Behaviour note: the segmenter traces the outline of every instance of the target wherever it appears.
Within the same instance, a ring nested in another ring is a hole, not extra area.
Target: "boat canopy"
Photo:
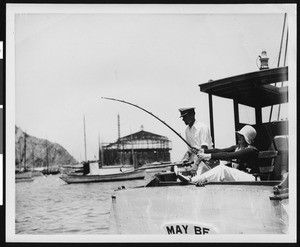
[[[212,95],[217,96],[233,100],[235,128],[237,130],[241,128],[246,123],[240,123],[239,116],[239,111],[238,104],[242,104],[251,107],[255,108],[255,112],[256,126],[266,125],[262,123],[262,108],[288,102],[288,86],[282,84],[283,82],[288,81],[288,66],[282,67],[261,70],[249,73],[239,75],[217,80],[211,80],[207,83],[199,84],[200,91],[208,94],[209,98],[210,125],[212,137],[214,140],[213,107]],[[273,135],[283,134],[287,134],[287,121],[281,121],[274,123],[272,123]]]
[[[278,87],[270,84],[283,82],[288,80],[288,67],[277,67],[279,68],[268,69],[240,75],[235,76],[213,81],[199,85],[200,91],[217,96],[218,96],[235,100],[238,103],[246,105],[252,107],[264,107],[288,102],[288,86]]]

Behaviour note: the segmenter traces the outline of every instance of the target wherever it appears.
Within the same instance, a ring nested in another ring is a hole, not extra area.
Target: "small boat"
[[[22,180],[23,182],[23,179],[28,179],[26,180],[32,179],[33,181],[32,176],[32,172],[30,171],[23,171],[15,173],[15,177],[16,181],[18,180]]]
[[[16,184],[17,183],[22,182],[32,182],[35,180],[31,177],[27,178],[19,178],[15,179]]]
[[[130,171],[135,171],[134,166],[130,165],[120,165],[102,166],[99,160],[89,160],[78,164],[70,165],[64,165],[61,167],[62,173],[67,174],[73,174],[75,173],[83,175],[84,175],[91,172],[90,171],[91,169],[94,174],[95,175],[100,175],[117,174]]]
[[[49,167],[49,156],[48,152],[49,146],[48,147],[48,142],[46,139],[46,159],[45,157],[46,163],[46,169],[42,170],[42,174],[45,175],[55,175],[60,173],[60,172],[59,168]]]
[[[145,179],[145,171],[139,170],[135,170],[133,165],[125,165],[103,166],[103,156],[98,160],[91,160],[85,161],[81,163],[83,164],[78,164],[71,166],[63,166],[63,168],[67,168],[67,172],[60,177],[63,181],[69,184],[76,183],[86,183],[105,182],[122,181],[126,180]],[[85,127],[85,117],[84,119],[84,144],[86,144],[86,140]],[[99,142],[99,159],[100,157],[100,144]],[[85,146],[85,159],[86,160],[86,145]]]
[[[16,172],[15,175],[15,182],[31,182],[35,179],[31,178],[33,177],[32,171],[23,170],[23,171]]]
[[[42,173],[44,175],[55,175],[60,173],[60,170],[56,169],[57,170],[51,169],[46,169],[48,170],[43,170]]]
[[[43,176],[42,170],[44,169],[40,169],[36,167],[35,166],[35,158],[34,151],[34,147],[32,147],[32,156],[31,154],[32,158],[31,156],[32,160],[32,168],[31,173],[32,171],[32,177],[36,177]]]
[[[77,183],[88,183],[103,182],[107,182],[122,181],[129,180],[144,179],[145,177],[145,171],[124,171],[126,172],[121,172],[117,173],[102,175],[88,175],[90,174],[85,175],[73,173],[71,174],[65,174],[59,177],[68,184]]]
[[[29,170],[26,165],[26,137],[27,135],[25,131],[24,134],[24,154],[24,158],[21,157],[21,160],[23,160],[23,162],[20,161],[19,166],[19,170],[15,172],[15,182],[32,182],[33,180],[32,175],[32,171]],[[22,157],[22,153],[21,151],[21,155]],[[22,166],[24,167],[21,167]]]
[[[34,169],[32,171],[32,176],[34,177],[43,176],[43,173],[41,171]]]

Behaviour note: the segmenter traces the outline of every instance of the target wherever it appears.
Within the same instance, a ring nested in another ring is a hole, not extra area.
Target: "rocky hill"
[[[49,168],[60,167],[63,165],[72,165],[78,163],[67,151],[67,150],[57,143],[53,143],[45,139],[40,139],[29,135],[16,126],[15,129],[15,165],[17,169],[25,164],[29,168],[47,167],[47,162]]]

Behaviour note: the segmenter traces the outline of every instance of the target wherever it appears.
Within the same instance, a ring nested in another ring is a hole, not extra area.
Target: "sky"
[[[177,109],[184,107],[196,107],[196,119],[209,125],[208,95],[200,92],[199,85],[211,79],[215,80],[259,70],[258,57],[263,49],[267,51],[270,69],[277,67],[284,16],[281,10],[262,13],[253,11],[249,13],[234,11],[227,8],[223,11],[206,11],[200,6],[185,9],[184,7],[170,11],[166,8],[161,8],[156,12],[143,7],[141,12],[122,9],[106,11],[100,6],[95,5],[91,10],[85,8],[79,12],[52,10],[41,8],[37,10],[19,13],[14,16],[14,29],[7,32],[14,38],[14,48],[15,124],[30,135],[60,144],[76,159],[81,162],[84,158],[84,117],[86,133],[87,159],[97,158],[99,143],[115,142],[118,137],[118,127],[117,116],[120,115],[120,134],[123,136],[140,131],[142,126],[147,131],[168,137],[172,141],[171,160],[176,162],[181,159],[187,148],[185,143],[175,134],[159,121],[148,114],[136,108],[119,102],[104,100],[100,97],[109,97],[125,100],[144,108],[159,117],[184,137],[185,126]],[[215,146],[220,148],[233,145],[235,141],[232,100],[214,97]],[[253,122],[254,113],[242,107],[241,118],[247,122]],[[283,106],[282,111],[283,117],[287,117],[287,110]]]

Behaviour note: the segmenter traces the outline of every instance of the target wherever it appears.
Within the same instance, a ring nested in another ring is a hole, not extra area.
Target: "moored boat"
[[[24,170],[23,171],[19,171],[15,173],[15,182],[30,182],[34,181],[32,171],[28,171]]]
[[[60,173],[60,170],[58,169],[46,169],[48,170],[43,170],[41,173],[44,175],[56,175]]]
[[[95,161],[91,161],[83,162],[83,164],[79,164],[64,166],[62,166],[63,173],[68,175],[69,174],[74,174],[74,173],[83,175],[87,174],[91,172],[95,175],[106,175],[117,174],[130,171],[134,171],[134,167],[131,165],[121,165],[103,166],[99,165],[99,161],[97,160],[93,160]]]
[[[127,180],[144,179],[145,175],[145,171],[127,171],[123,172],[111,174],[101,175],[91,175],[71,174],[67,175],[65,174],[59,177],[63,180],[63,181],[69,184],[76,183],[85,183],[106,182],[123,181]]]
[[[20,179],[31,178],[32,176],[32,172],[30,171],[22,171],[15,174],[16,181],[18,179]]]
[[[19,168],[15,173],[15,182],[32,182],[33,180],[32,175],[33,177],[32,171],[31,171],[27,168],[26,161],[26,139],[27,135],[25,131],[24,136],[24,146],[22,155],[19,164]]]
[[[27,178],[21,178],[15,179],[16,184],[17,183],[22,182],[32,182],[35,180],[31,177]]]
[[[49,165],[49,153],[48,148],[49,150],[48,140],[46,140],[46,155],[45,159],[46,165],[46,169],[44,169],[41,171],[43,175],[55,175],[60,173],[60,171],[59,167],[54,167]]]

